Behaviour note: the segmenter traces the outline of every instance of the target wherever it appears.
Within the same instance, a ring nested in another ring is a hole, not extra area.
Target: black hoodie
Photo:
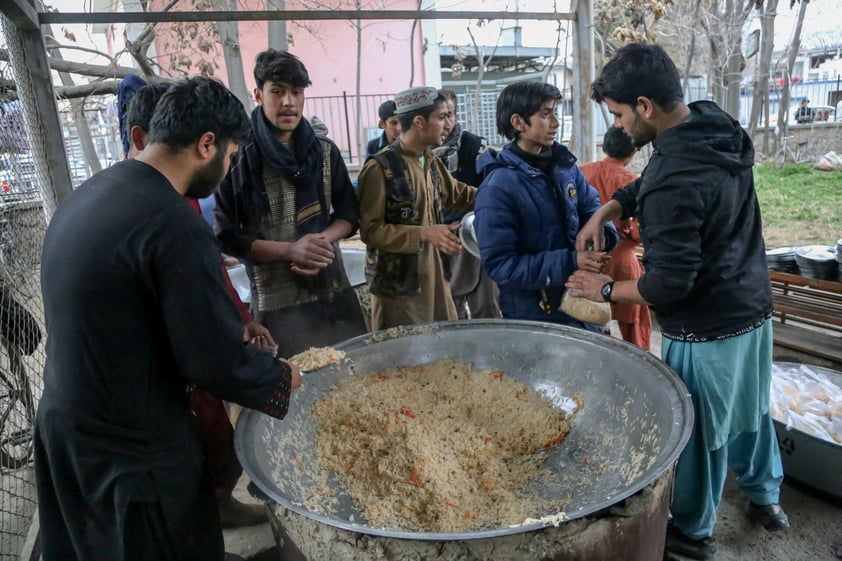
[[[765,256],[761,217],[753,180],[754,149],[751,140],[738,123],[711,101],[690,103],[691,115],[686,121],[659,134],[653,141],[654,152],[643,174],[636,182],[617,192],[613,197],[622,205],[624,217],[635,215],[639,218],[641,236],[645,250],[644,261],[645,273],[638,281],[638,291],[655,308],[664,337],[688,341],[701,341],[738,335],[759,326],[771,314],[772,304],[770,283]]]

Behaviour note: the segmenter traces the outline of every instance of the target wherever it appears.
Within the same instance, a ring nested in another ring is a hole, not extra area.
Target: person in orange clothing
[[[580,169],[587,180],[599,193],[602,205],[609,201],[614,193],[639,177],[626,168],[636,151],[629,138],[622,129],[611,127],[604,135],[603,147],[606,157],[600,161],[581,165]],[[620,238],[618,244],[610,253],[610,260],[603,272],[615,280],[637,280],[644,272],[635,254],[635,248],[641,241],[637,221],[632,219],[614,221]],[[650,310],[645,305],[612,303],[612,316],[617,321],[624,340],[648,351],[650,347],[651,327]]]

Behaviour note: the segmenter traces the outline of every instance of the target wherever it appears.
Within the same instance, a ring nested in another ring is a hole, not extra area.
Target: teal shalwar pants
[[[742,491],[754,504],[763,505],[779,502],[779,490],[784,476],[773,423],[769,414],[772,352],[772,324],[767,320],[762,326],[747,333],[724,339],[702,342],[683,342],[664,338],[662,345],[662,359],[678,373],[690,392],[696,415],[694,426],[688,443],[677,462],[671,512],[675,526],[686,536],[696,539],[712,536],[729,466],[733,470]]]

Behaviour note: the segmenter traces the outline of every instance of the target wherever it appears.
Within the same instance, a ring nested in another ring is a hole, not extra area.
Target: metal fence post
[[[344,108],[345,121],[347,138],[349,154],[349,162],[353,162],[353,149],[354,147],[351,141],[350,126],[349,114],[348,107],[347,92],[343,91],[342,93]]]

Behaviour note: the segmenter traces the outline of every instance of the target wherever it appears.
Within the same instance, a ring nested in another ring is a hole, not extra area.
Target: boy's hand
[[[458,223],[454,224],[439,224],[431,226],[422,227],[421,232],[421,241],[429,243],[439,250],[448,255],[456,255],[460,253],[462,248],[459,240],[453,232],[457,230],[461,226]]]

